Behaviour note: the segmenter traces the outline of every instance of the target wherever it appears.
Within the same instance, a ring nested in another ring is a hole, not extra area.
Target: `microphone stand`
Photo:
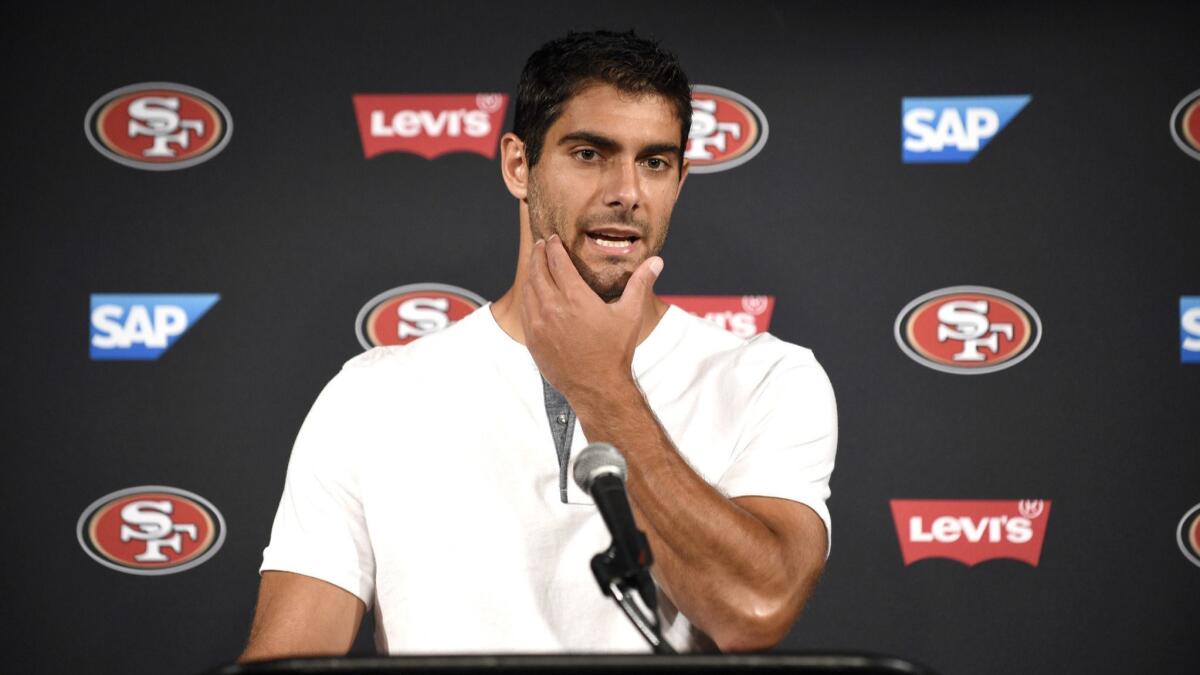
[[[593,443],[582,450],[576,459],[572,472],[577,485],[593,499],[612,537],[611,546],[591,559],[591,568],[603,594],[612,597],[634,626],[648,643],[655,654],[672,654],[677,653],[662,636],[657,608],[657,590],[650,574],[653,558],[647,537],[637,527],[625,490],[624,482],[627,472],[626,460],[615,447],[606,443]]]
[[[656,587],[648,571],[653,561],[648,542],[642,532],[637,531],[638,550],[636,555],[622,555],[618,552],[616,543],[592,558],[591,563],[592,571],[604,594],[612,597],[630,621],[648,643],[655,654],[677,654],[672,646],[663,638],[657,610],[657,600]]]

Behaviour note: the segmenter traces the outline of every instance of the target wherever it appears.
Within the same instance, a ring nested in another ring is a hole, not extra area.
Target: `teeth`
[[[632,244],[633,239],[625,239],[617,240],[600,238],[593,235],[592,240],[602,246],[613,248],[621,248],[626,247]]]

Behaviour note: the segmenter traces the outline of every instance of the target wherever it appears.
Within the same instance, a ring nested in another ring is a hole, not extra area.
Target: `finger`
[[[557,291],[557,287],[549,272],[546,254],[546,244],[544,240],[539,240],[534,246],[530,259],[529,268],[529,284],[540,302],[544,303],[551,299]]]
[[[560,238],[555,234],[547,240],[545,248],[548,269],[557,287],[565,293],[573,295],[581,290],[591,290],[583,280],[575,266],[572,262]]]
[[[634,271],[626,285],[618,304],[642,304],[653,292],[653,287],[664,266],[663,259],[657,256],[652,256],[645,261]]]
[[[542,310],[546,305],[547,293],[545,281],[536,281],[535,261],[539,256],[544,260],[544,242],[540,240],[534,244],[526,270],[526,282],[522,284],[521,293],[520,313],[523,327],[526,337],[526,345],[533,338],[537,327],[541,325],[542,317]]]

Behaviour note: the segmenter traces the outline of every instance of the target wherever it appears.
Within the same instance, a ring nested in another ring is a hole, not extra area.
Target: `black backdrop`
[[[1177,522],[1200,498],[1200,367],[1179,362],[1177,306],[1180,295],[1200,295],[1200,164],[1173,143],[1167,127],[1176,103],[1200,86],[1197,13],[1172,4],[1097,6],[761,3],[286,3],[18,6],[3,9],[3,52],[8,89],[3,159],[6,419],[4,425],[4,671],[189,673],[236,657],[248,630],[261,560],[295,432],[320,388],[359,348],[352,325],[361,304],[384,289],[416,282],[449,282],[494,299],[508,286],[516,247],[516,210],[492,161],[467,153],[427,160],[405,153],[364,160],[350,96],[356,93],[509,92],[530,50],[569,28],[637,27],[679,52],[694,82],[726,87],[752,99],[770,119],[770,138],[759,156],[734,170],[691,177],[676,211],[660,293],[775,295],[772,333],[813,349],[834,381],[842,434],[833,486],[834,548],[824,580],[783,648],[849,648],[898,653],[951,673],[1074,672],[1196,672],[1200,574],[1174,541]],[[109,492],[137,485],[174,485],[210,499],[228,522],[228,539],[211,561],[179,574],[134,577],[102,567],[82,552],[73,528],[86,506]],[[901,353],[891,333],[899,309],[924,292],[963,283],[1001,288],[1030,302],[1044,321],[1044,339],[1028,360],[998,373],[964,378],[921,367]],[[178,82],[208,91],[229,107],[236,127],[228,147],[208,162],[179,171],[138,171],[103,158],[80,133],[84,113],[105,92],[148,80]],[[997,559],[971,568],[945,558],[902,564],[889,499],[1027,499],[1054,500],[1040,565]],[[88,296],[100,292],[220,293],[221,301],[157,362],[90,362],[85,345]],[[1031,95],[1031,103],[969,164],[903,165],[898,153],[902,96]]]

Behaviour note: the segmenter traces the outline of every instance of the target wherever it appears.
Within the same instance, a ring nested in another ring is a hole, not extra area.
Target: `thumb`
[[[645,297],[653,292],[653,287],[664,266],[663,259],[657,256],[651,256],[638,267],[631,276],[622,294],[621,302],[627,302],[640,303],[644,301]]]

